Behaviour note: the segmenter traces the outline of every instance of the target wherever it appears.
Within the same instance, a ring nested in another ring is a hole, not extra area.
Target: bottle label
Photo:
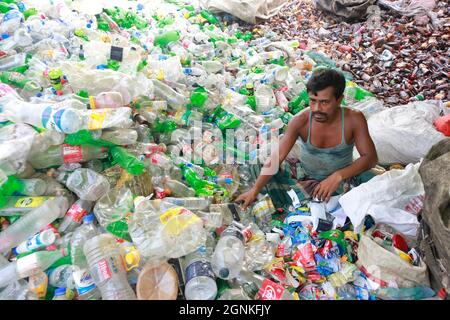
[[[83,157],[82,146],[77,146],[65,144],[63,144],[62,147],[62,151],[63,159],[64,163],[68,164],[71,163],[78,163],[83,161]]]
[[[240,222],[241,220],[241,219],[238,212],[235,204],[231,203],[229,205],[228,203],[228,208],[232,214],[233,218],[235,221]]]
[[[35,273],[39,272],[40,268],[36,268],[37,265],[39,265],[36,254],[31,254],[17,260],[16,269],[18,274],[23,278],[33,275]]]
[[[123,58],[123,53],[124,49],[122,47],[112,46],[111,45],[110,58],[112,60],[116,60],[114,61],[122,62]]]
[[[168,221],[172,218],[178,215],[189,213],[190,213],[190,211],[184,208],[180,207],[175,207],[177,208],[172,208],[168,210],[163,214],[160,216],[160,220],[163,225],[167,224]]]
[[[212,267],[210,263],[205,261],[196,261],[192,263],[186,268],[186,283],[188,283],[191,279],[202,276],[209,277],[214,280],[215,280],[214,271],[213,273]]]
[[[14,206],[16,208],[34,208],[38,207],[44,203],[46,201],[50,199],[52,199],[55,197],[22,197],[24,198],[19,198],[16,202]]]
[[[95,109],[96,108],[95,101],[95,97],[93,96],[89,96],[89,104],[91,109]]]
[[[87,210],[83,209],[79,204],[75,203],[74,203],[67,212],[66,214],[67,216],[72,218],[75,222],[80,222],[83,217],[88,213]]]
[[[226,228],[221,235],[221,237],[228,236],[233,236],[237,238],[243,242],[244,244],[244,240],[245,240],[243,235],[239,230],[230,228]]]
[[[42,244],[41,237],[40,239],[41,234],[39,233],[27,239],[27,240],[16,247],[15,252],[19,254],[22,253],[27,252],[31,250],[39,248]]]
[[[62,130],[61,119],[63,114],[66,110],[62,108],[55,110],[50,106],[43,111],[42,115],[41,120],[43,127],[47,129],[51,129],[60,132],[64,131]]]
[[[91,274],[96,281],[94,282],[99,283],[107,280],[112,277],[113,273],[117,274],[118,273],[125,272],[125,269],[123,261],[120,255],[115,257],[110,257],[100,260],[94,267]]]
[[[258,293],[260,300],[280,300],[281,297],[283,293],[284,289],[281,285],[274,282],[269,279],[265,279],[263,282],[261,287]]]
[[[88,126],[89,130],[94,130],[103,129],[103,124],[104,124],[107,113],[107,110],[94,110],[96,111],[92,111],[89,117],[88,122]]]
[[[96,286],[92,277],[90,273],[85,269],[80,269],[82,270],[77,270],[73,272],[73,276],[74,282],[78,292],[80,295],[85,293],[95,288]]]

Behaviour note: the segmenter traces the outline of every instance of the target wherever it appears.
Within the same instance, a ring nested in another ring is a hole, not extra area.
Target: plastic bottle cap
[[[92,212],[90,213],[84,217],[83,218],[83,222],[88,223],[88,222],[92,222],[94,219],[94,215]]]
[[[220,268],[219,275],[222,278],[227,278],[229,276],[229,272],[230,273],[228,268],[222,268],[221,270]]]
[[[55,296],[58,295],[58,296],[63,295],[65,295],[66,291],[66,288],[64,287],[59,287],[55,289]]]
[[[130,252],[125,255],[125,258],[127,265],[131,266],[138,265],[139,261],[139,257],[138,257],[132,252]]]

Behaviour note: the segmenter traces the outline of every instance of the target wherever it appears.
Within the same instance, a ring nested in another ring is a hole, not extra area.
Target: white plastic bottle
[[[87,259],[91,275],[92,275],[95,283],[100,290],[103,300],[136,300],[136,295],[127,280],[125,267],[123,259],[120,254],[119,249],[114,238],[111,234],[101,234],[89,240],[85,244],[83,250]]]
[[[95,96],[90,96],[89,99],[89,105],[91,109],[115,108],[119,108],[124,106],[124,104],[122,96],[119,92],[115,92],[111,91],[112,92],[103,92]]]
[[[14,249],[14,253],[17,255],[23,253],[33,250],[43,248],[50,245],[54,243],[56,239],[56,235],[55,234],[51,229],[47,229],[37,234],[25,241],[20,244]]]
[[[79,110],[68,108],[58,108],[50,104],[46,104],[42,103],[38,104],[29,103],[21,100],[8,98],[7,100],[5,97],[0,99],[0,105],[5,116],[10,121],[18,123],[27,123],[42,128],[49,129],[69,134],[77,132],[82,128],[83,122],[82,117]]]
[[[56,219],[62,217],[69,207],[69,200],[65,197],[56,197],[46,201],[46,202],[18,220],[4,231],[0,233],[0,252],[5,252],[18,245],[32,235],[36,233],[41,229],[51,223]]]
[[[241,270],[244,263],[245,249],[244,242],[245,240],[243,235],[239,229],[232,225],[223,231],[214,251],[211,262],[214,273],[221,279],[227,280],[235,278]]]
[[[80,199],[92,201],[96,201],[108,192],[110,188],[110,185],[108,181],[103,175],[99,174],[92,170],[84,168],[79,168],[69,175],[66,185],[68,189],[74,192]]]

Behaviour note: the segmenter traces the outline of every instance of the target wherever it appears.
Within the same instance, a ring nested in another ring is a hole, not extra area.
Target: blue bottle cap
[[[225,178],[225,183],[227,184],[231,184],[233,181],[233,179],[231,178]]]
[[[10,35],[6,33],[5,33],[1,35],[1,38],[4,40],[10,37]]]
[[[86,223],[92,222],[94,219],[94,215],[91,211],[89,214],[84,217],[83,218],[83,222]]]
[[[66,288],[64,287],[59,287],[55,289],[55,296],[65,295],[66,293]]]

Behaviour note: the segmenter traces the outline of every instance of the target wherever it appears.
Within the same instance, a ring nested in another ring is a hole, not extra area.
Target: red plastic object
[[[398,234],[395,234],[392,238],[393,246],[398,249],[404,252],[408,252],[409,250],[408,246],[406,243],[406,242],[402,236]]]
[[[438,131],[442,132],[446,137],[450,136],[450,114],[437,118],[434,122],[434,125]]]

